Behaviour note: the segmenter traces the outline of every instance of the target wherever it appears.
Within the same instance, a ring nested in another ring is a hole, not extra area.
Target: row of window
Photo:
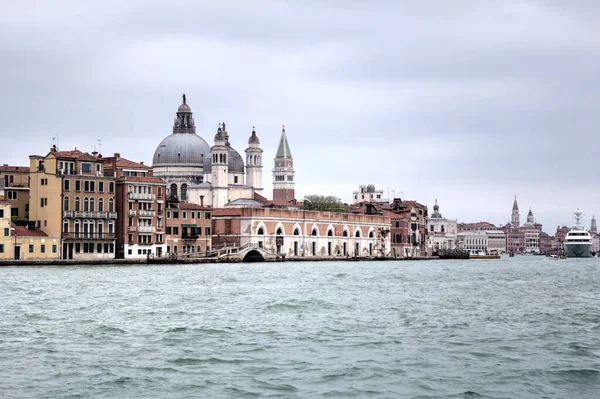
[[[32,255],[35,251],[35,244],[29,244],[28,247],[28,252]],[[46,253],[46,245],[44,244],[40,244],[40,253]],[[53,244],[51,248],[52,253],[57,253],[58,249],[56,244]],[[0,244],[0,253],[4,253],[5,251],[4,244]]]
[[[265,230],[260,226],[256,234],[261,235],[265,235]],[[313,236],[318,236],[318,230],[314,227],[310,235]],[[330,229],[327,233],[327,237],[334,237],[334,232]],[[297,227],[293,232],[293,235],[296,236],[300,235],[300,231]],[[275,233],[277,235],[283,235],[283,232],[281,228],[278,228]],[[342,234],[343,237],[348,237],[349,235],[348,231],[344,230]],[[359,229],[355,233],[355,237],[361,237],[361,233]],[[369,239],[374,237],[374,233],[372,230],[368,235]]]
[[[92,181],[85,180],[83,183],[83,192],[96,192],[96,181]],[[63,181],[63,191],[70,191],[71,187],[71,182],[68,178]],[[80,180],[74,180],[74,191],[81,191],[82,181]],[[103,193],[105,189],[104,181],[98,181],[98,192]],[[115,183],[111,181],[108,185],[108,193],[114,193],[115,187]]]
[[[18,192],[14,190],[5,190],[6,199],[9,200],[17,200],[18,198]]]
[[[106,244],[99,243],[95,244],[90,242],[91,243],[75,243],[74,248],[74,253],[114,253],[114,243],[104,243]]]
[[[81,206],[81,201],[80,197],[76,197],[74,201],[74,211],[95,212],[95,201],[94,197],[84,197],[83,202],[83,210]],[[63,211],[70,211],[70,200],[68,196],[63,197]],[[108,212],[115,212],[114,199],[110,198],[108,201]],[[99,197],[98,202],[98,212],[104,212],[104,199]]]
[[[193,238],[202,235],[202,227],[186,226],[182,226],[181,229],[182,237],[188,237]],[[179,226],[167,226],[165,230],[167,235],[175,235],[175,236],[179,235]],[[205,235],[210,237],[211,233],[211,227],[205,227]]]
[[[286,176],[282,175],[275,175],[275,181],[293,181],[293,176],[291,175],[287,175],[287,179],[286,180]]]
[[[76,235],[80,233],[93,235],[95,231],[98,238],[102,238],[102,234],[105,233],[104,229],[104,225],[103,221],[98,221],[96,230],[95,225],[93,220],[84,220],[82,224],[79,220],[75,220],[73,224],[75,230],[71,231],[69,228],[70,225],[68,220],[64,219],[63,222],[63,233],[68,233],[72,232],[76,234]],[[107,224],[107,234],[114,234],[114,224],[111,219]]]
[[[176,211],[178,210],[170,211],[168,209],[167,214],[167,219],[179,219],[180,213],[181,212],[182,219],[187,219],[188,214],[187,212],[189,211]],[[202,217],[202,212],[198,211],[190,211],[190,218],[193,219],[201,219]],[[211,213],[209,212],[204,212],[205,214],[205,219],[210,221],[211,217]]]

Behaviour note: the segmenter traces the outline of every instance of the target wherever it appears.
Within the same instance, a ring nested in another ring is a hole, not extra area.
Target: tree
[[[339,212],[345,212],[346,210],[343,205],[339,199],[333,196],[311,195],[305,197],[303,203],[303,209],[308,210],[320,211]]]

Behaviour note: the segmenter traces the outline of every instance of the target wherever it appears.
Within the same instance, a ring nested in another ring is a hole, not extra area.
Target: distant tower
[[[220,208],[226,205],[228,201],[228,149],[226,145],[226,139],[220,126],[214,138],[214,145],[211,149],[210,155],[212,158],[212,194],[213,198],[212,203],[213,208]]]
[[[252,132],[252,133],[248,141],[248,147],[245,151],[247,156],[246,161],[246,184],[254,189],[255,192],[261,193],[263,189],[262,182],[262,155],[263,151],[260,147],[260,142],[258,137],[256,134],[254,126]]]
[[[531,209],[530,207],[527,217],[527,222],[525,222],[529,225],[531,225],[535,224],[535,219]]]
[[[511,223],[513,227],[519,227],[520,223],[520,219],[518,206],[516,196],[515,194],[515,197],[513,205],[511,219]]]
[[[273,177],[273,201],[288,202],[295,199],[295,185],[294,176],[295,172],[293,166],[293,159],[286,136],[285,127],[283,125],[279,146],[274,160]]]
[[[597,226],[595,216],[594,214],[591,220],[590,233],[595,234],[597,234]]]

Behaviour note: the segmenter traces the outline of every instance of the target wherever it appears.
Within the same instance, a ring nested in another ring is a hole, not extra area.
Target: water
[[[583,398],[599,397],[600,389],[600,259],[552,260],[541,257],[519,257],[496,260],[404,262],[339,262],[99,267],[19,267],[0,268],[0,396],[6,398],[44,397],[59,398],[127,398],[262,397],[303,398],[314,397]]]

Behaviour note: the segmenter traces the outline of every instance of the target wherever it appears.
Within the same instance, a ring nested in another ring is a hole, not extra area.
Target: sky
[[[373,184],[392,196],[415,200],[431,207],[437,197],[442,215],[464,222],[488,221],[495,224],[507,224],[516,194],[523,223],[529,207],[547,232],[553,233],[558,225],[571,224],[573,210],[582,208],[587,225],[594,213],[600,218],[600,179],[596,171],[600,140],[600,2],[593,0],[448,1],[338,0],[169,1],[141,0],[89,2],[4,0],[0,17],[0,164],[27,165],[29,154],[47,154],[54,136],[61,150],[76,148],[90,152],[99,146],[105,156],[118,152],[124,157],[150,164],[156,147],[172,130],[173,119],[184,91],[194,114],[198,133],[211,144],[219,123],[225,120],[232,145],[242,154],[254,125],[264,151],[263,179],[266,193],[271,193],[272,161],[284,123],[295,163],[297,198],[312,194],[333,195],[348,203],[359,185]]]

